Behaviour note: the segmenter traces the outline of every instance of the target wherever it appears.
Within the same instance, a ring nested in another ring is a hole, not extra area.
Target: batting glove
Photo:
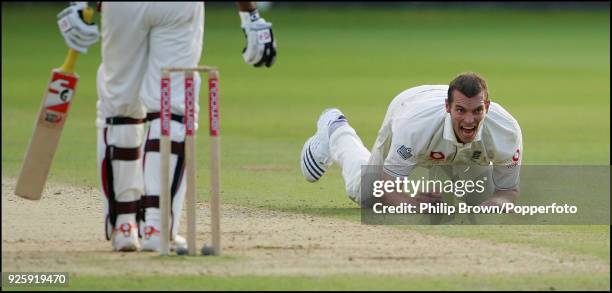
[[[272,66],[276,58],[276,44],[272,30],[272,23],[266,21],[260,17],[258,11],[256,10],[249,12],[239,12],[241,20],[241,26],[245,35],[247,43],[242,52],[243,59],[248,64],[254,65],[256,67],[260,67],[264,65],[268,67]]]
[[[71,2],[71,5],[57,15],[59,28],[68,46],[82,54],[87,53],[88,47],[89,47],[98,41],[100,35],[97,24],[89,24],[84,21],[82,17],[82,12],[87,6],[86,2]]]

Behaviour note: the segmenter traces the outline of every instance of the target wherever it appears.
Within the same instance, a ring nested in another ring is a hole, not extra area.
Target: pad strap
[[[118,125],[137,124],[142,124],[146,122],[146,118],[139,119],[128,117],[116,116],[118,117],[112,117],[106,118],[106,124],[109,125]]]
[[[145,146],[145,153],[148,152],[159,152],[160,150],[160,140],[158,139],[151,139],[146,141]],[[184,142],[179,142],[171,141],[171,153],[179,156],[182,157],[184,156]]]
[[[158,112],[150,112],[152,113],[147,113],[146,121],[150,121],[161,118],[160,117],[160,113]],[[172,113],[171,116],[171,120],[181,123],[184,123],[184,116]]]

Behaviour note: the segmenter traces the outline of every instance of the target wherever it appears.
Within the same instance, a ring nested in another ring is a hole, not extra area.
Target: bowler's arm
[[[506,153],[504,157],[500,158],[497,162],[493,164],[493,181],[495,185],[495,191],[491,197],[480,205],[492,205],[501,206],[505,203],[515,203],[519,195],[519,182],[523,151],[522,136],[522,132],[518,123],[514,120],[512,127],[514,127],[514,138],[510,141],[514,141],[514,146],[505,148],[507,150],[515,150],[514,152]]]
[[[495,186],[495,190],[491,197],[479,205],[486,206],[501,206],[506,203],[515,203],[519,195],[519,190],[520,166],[518,163],[515,165],[509,165],[493,166],[493,181]]]

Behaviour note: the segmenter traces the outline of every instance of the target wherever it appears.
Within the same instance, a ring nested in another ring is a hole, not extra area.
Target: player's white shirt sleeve
[[[522,140],[522,133],[519,124],[510,114],[497,104],[491,103],[490,109],[487,115],[486,132],[489,136],[487,149],[494,152],[492,157],[493,171],[493,180],[496,190],[508,190],[518,188],[520,177],[520,166],[522,162],[523,149]]]
[[[385,158],[383,170],[389,175],[393,177],[408,177],[414,168],[416,168],[418,163],[417,156],[419,152],[422,148],[423,140],[419,140],[419,127],[413,123],[411,123],[412,119],[401,118],[394,120],[391,126],[392,134],[391,141],[387,156]],[[411,124],[411,128],[406,126]]]

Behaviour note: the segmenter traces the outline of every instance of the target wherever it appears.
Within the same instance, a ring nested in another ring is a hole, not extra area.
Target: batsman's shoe
[[[138,251],[140,247],[139,243],[137,226],[135,222],[124,222],[119,224],[114,229],[111,238],[113,249],[115,251]]]
[[[332,163],[330,156],[329,143],[330,130],[334,128],[336,123],[346,123],[347,119],[339,109],[331,108],[323,111],[317,122],[317,132],[305,142],[301,154],[301,170],[305,179],[310,182],[316,182],[323,176],[327,169]]]
[[[142,251],[154,251],[158,252],[160,250],[161,242],[161,237],[160,230],[156,227],[152,225],[147,225],[144,229],[143,243],[142,247]],[[178,249],[187,249],[187,242],[185,238],[179,235],[176,235],[174,240],[169,244],[170,251],[175,251]]]
[[[145,225],[144,230],[142,242],[142,251],[159,251],[161,243],[161,231],[157,226],[148,224],[150,225]]]

